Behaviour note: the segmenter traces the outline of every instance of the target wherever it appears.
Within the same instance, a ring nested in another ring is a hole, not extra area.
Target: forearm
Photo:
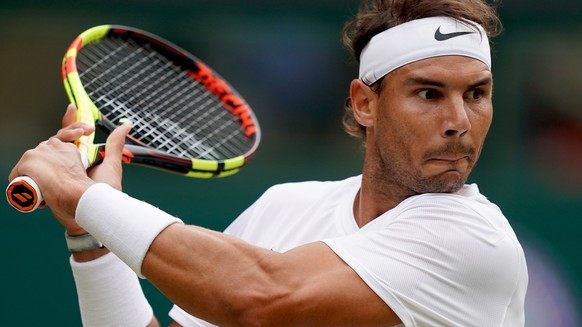
[[[106,248],[102,248],[98,249],[80,252],[76,252],[72,254],[72,260],[78,263],[91,262],[111,252]],[[95,318],[85,317],[88,315],[92,315],[96,314],[91,308],[87,308],[87,311],[81,308],[81,303],[88,303],[87,299],[83,298],[86,292],[81,292],[77,291],[79,304],[81,309],[81,316],[82,321],[95,320],[99,320],[100,318]],[[147,321],[150,316],[152,317],[147,327],[159,327],[159,323],[154,314],[150,315],[147,310],[140,310],[146,312],[141,321]],[[125,303],[134,298],[143,296],[139,289],[133,287],[133,290],[138,294],[128,294],[127,290],[120,295],[124,297]],[[113,294],[106,294],[100,284],[94,285],[99,288],[104,302],[108,303],[110,302],[109,298],[117,295]],[[122,312],[121,315],[126,316],[131,316],[135,317],[136,313],[134,310],[127,310],[127,312]],[[104,314],[110,319],[112,313],[105,310]],[[79,278],[77,275],[76,282],[76,286],[79,287]],[[118,275],[111,277],[114,279],[120,280]],[[144,305],[145,304],[142,300],[138,300]],[[127,283],[122,287],[127,288]],[[116,322],[117,325],[122,322]]]
[[[164,229],[172,223],[181,223],[181,221],[144,202],[132,198],[104,184],[96,184],[87,191],[81,199],[76,210],[76,222],[84,229],[104,244],[107,248],[118,256],[134,271],[141,277],[141,266],[143,258],[154,238]]]
[[[76,285],[82,321],[84,326],[132,326],[141,327],[155,323],[153,312],[142,291],[136,274],[132,271],[112,253],[108,253],[91,260],[83,262],[78,262],[71,255],[70,263]],[[92,250],[82,257],[88,258],[90,252],[96,252]]]
[[[274,258],[262,259],[280,254],[249,245],[233,237],[196,227],[183,225],[181,221],[146,203],[137,200],[103,185],[97,185],[84,195],[77,209],[77,220],[80,225],[102,242],[134,270],[138,275],[146,277],[167,295],[170,300],[193,314],[221,325],[228,325],[225,320],[241,318],[235,316],[243,310],[238,307],[248,305],[253,296],[271,298],[270,294],[278,292],[277,283],[268,286],[268,280],[273,278],[273,271],[269,270]]]
[[[259,296],[261,288],[268,289],[265,274],[258,274],[256,269],[249,270],[247,275],[238,266],[251,267],[258,260],[256,249],[245,251],[246,244],[234,238],[228,240],[223,239],[224,235],[200,228],[176,224],[166,229],[162,235],[157,237],[144,260],[142,267],[143,274],[176,304],[201,318],[226,326],[230,322],[242,319],[232,305],[248,304],[253,294],[249,294],[249,289]],[[103,282],[94,280],[86,281],[78,281],[86,277],[74,274],[77,287],[85,290],[78,291],[79,301],[84,325],[89,326],[96,318],[86,317],[105,315],[109,317],[114,316],[112,311],[120,309],[117,303],[111,308],[104,307],[93,299],[91,304],[86,298],[97,296],[104,303],[116,303],[110,299],[122,298],[124,303],[137,300],[143,306],[143,297],[134,280],[122,278],[125,282],[114,287],[103,287]],[[72,252],[72,265],[88,264],[110,253],[107,247],[80,252]],[[115,270],[107,270],[113,280],[120,281],[120,274]],[[207,278],[192,278],[195,274],[193,267],[197,267]],[[204,255],[215,251],[221,252],[225,255],[206,257]],[[224,307],[233,307],[232,316],[225,315]],[[159,325],[154,315],[148,327],[155,327]],[[128,267],[121,275],[135,275]],[[188,253],[187,257],[182,259],[176,253],[183,253],[184,249]],[[231,276],[224,276],[224,273],[238,272]],[[125,315],[137,314],[131,309]],[[203,245],[192,246],[193,240]],[[87,291],[87,287],[79,285],[92,285],[91,290]],[[96,311],[94,307],[101,307],[101,312]],[[110,289],[117,291],[123,290],[120,295]],[[183,231],[178,230],[180,226],[187,229]],[[192,249],[198,249],[199,253],[193,253]],[[176,244],[183,244],[183,250]],[[243,300],[243,293],[248,297]],[[266,255],[272,251],[264,251]],[[230,283],[223,282],[230,279]],[[215,317],[220,317],[219,322]],[[84,272],[91,274],[95,272]]]
[[[292,288],[294,276],[289,275],[292,271],[284,271],[278,268],[277,262],[283,255],[275,252],[255,247],[236,238],[199,227],[174,224],[163,231],[152,244],[143,261],[142,273],[169,298],[183,309],[200,318],[221,326],[250,325],[249,320],[259,315],[259,309],[267,309],[269,305],[276,305],[274,300],[288,297],[296,289]]]
[[[376,294],[361,280],[357,274],[338,257],[322,242],[306,244],[284,253],[279,253],[254,246],[231,236],[197,227],[176,224],[167,228],[155,239],[145,257],[142,267],[142,273],[163,292],[183,309],[203,319],[221,326],[384,326],[401,322]]]
[[[71,252],[70,263],[76,285],[82,322],[84,326],[103,326],[108,325],[115,326],[120,325],[141,327],[145,326],[154,327],[158,326],[157,320],[153,316],[153,312],[141,289],[140,284],[135,273],[90,234],[78,227],[71,229],[72,224],[68,224],[66,230],[65,237],[68,248]]]

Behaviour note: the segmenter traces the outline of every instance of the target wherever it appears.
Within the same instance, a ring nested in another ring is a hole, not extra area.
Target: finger
[[[120,159],[122,155],[125,143],[125,139],[132,127],[130,123],[124,123],[115,129],[107,138],[105,151],[106,155],[103,163],[113,163],[118,164],[122,163]]]
[[[60,140],[64,142],[71,142],[75,140],[84,135],[89,135],[95,131],[95,127],[88,125],[85,123],[76,121],[76,111],[75,106],[71,104],[67,109],[65,115],[62,120],[63,127],[59,130],[55,136]]]
[[[75,104],[69,104],[67,108],[66,112],[62,119],[62,127],[55,136],[60,140],[64,142],[71,142],[75,140],[84,135],[88,135],[92,133],[95,129],[94,127],[81,122],[77,122],[77,109]]]
[[[76,122],[76,109],[77,111],[75,104],[69,104],[67,107],[65,114],[62,119],[62,126],[63,128],[68,126],[71,125]]]
[[[71,142],[79,138],[84,135],[88,135],[95,131],[95,128],[87,125],[83,123],[78,122],[69,126],[58,131],[55,137],[60,140],[64,142]]]
[[[81,127],[74,128],[70,127],[67,128],[59,130],[55,136],[55,137],[64,142],[71,142],[79,138],[85,134],[85,129]]]

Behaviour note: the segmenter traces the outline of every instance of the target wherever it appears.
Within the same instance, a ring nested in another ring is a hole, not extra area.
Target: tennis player
[[[364,0],[355,19],[347,23],[344,33],[345,41],[359,62],[359,77],[351,82],[345,125],[348,132],[364,139],[365,151],[362,174],[339,181],[290,183],[271,187],[222,233],[184,224],[181,220],[121,192],[120,150],[129,127],[124,125],[110,135],[105,163],[85,173],[77,151],[70,141],[89,131],[84,125],[74,124],[73,107],[69,108],[57,135],[25,154],[9,176],[28,175],[37,181],[56,218],[65,226],[83,323],[88,326],[157,326],[157,321],[138,283],[138,277],[146,278],[176,304],[170,313],[176,326],[524,326],[524,298],[529,277],[521,245],[500,209],[479,192],[478,185],[465,182],[477,162],[492,119],[493,81],[489,39],[501,29],[495,10],[482,0]]]

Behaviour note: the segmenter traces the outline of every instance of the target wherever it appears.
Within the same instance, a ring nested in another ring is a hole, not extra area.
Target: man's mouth
[[[443,155],[435,157],[429,159],[430,162],[432,160],[437,161],[441,161],[445,162],[456,163],[460,161],[465,159],[469,160],[470,159],[470,155],[466,154],[460,155],[455,155]]]

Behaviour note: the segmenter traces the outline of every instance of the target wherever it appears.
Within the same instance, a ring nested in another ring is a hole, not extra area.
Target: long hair
[[[363,0],[355,18],[347,22],[342,31],[342,40],[344,45],[351,53],[353,57],[358,63],[362,51],[373,36],[395,26],[417,19],[439,16],[445,16],[457,19],[466,19],[476,22],[482,26],[490,39],[500,34],[502,29],[502,25],[496,11],[499,1],[469,0]],[[353,114],[351,101],[349,96],[345,104],[345,113],[343,119],[344,130],[351,135],[365,139],[367,129],[356,121]],[[370,86],[376,92],[380,92],[382,79]]]

